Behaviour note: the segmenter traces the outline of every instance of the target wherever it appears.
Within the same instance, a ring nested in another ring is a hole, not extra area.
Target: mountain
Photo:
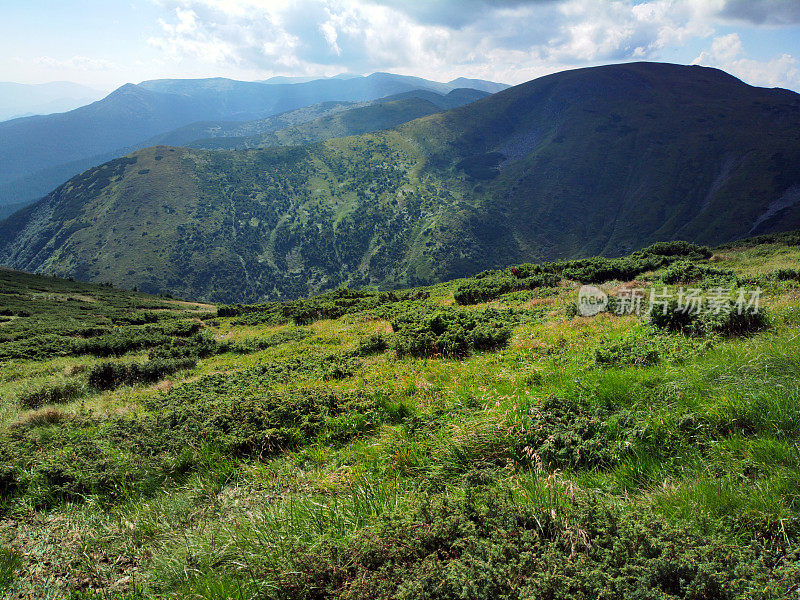
[[[621,255],[659,240],[683,239],[714,245],[750,235],[800,227],[800,96],[787,90],[754,88],[717,69],[656,63],[632,63],[568,71],[543,77],[449,111],[429,115],[392,129],[298,147],[219,151],[164,147],[149,148],[87,171],[0,224],[0,261],[11,268],[73,276],[77,278],[224,302],[300,296],[341,285],[390,287],[445,280],[516,262],[598,255]]]
[[[490,94],[496,93],[510,86],[507,85],[483,80],[460,77],[449,82],[448,83],[453,89],[468,88],[486,92]]]
[[[123,86],[101,100],[66,113],[17,119],[0,123],[0,204],[16,203],[39,197],[70,177],[92,166],[125,154],[149,138],[195,122],[216,120],[245,121],[258,119],[326,101],[366,101],[418,89],[427,89],[440,93],[450,92],[454,86],[413,77],[377,73],[369,76],[344,79],[332,78],[292,84],[270,84],[236,81],[222,78],[185,80],[157,80]]]
[[[194,148],[217,149],[238,149],[310,144],[328,139],[361,134],[391,128],[415,119],[475,101],[488,95],[488,93],[470,89],[456,89],[445,95],[425,90],[416,90],[365,103],[338,104],[327,110],[325,114],[313,120],[302,121],[296,113],[304,111],[304,116],[310,116],[311,111],[303,109],[260,121],[255,121],[235,128],[227,129],[221,127],[210,130],[211,137],[180,144]],[[225,134],[259,129],[260,134],[241,136]],[[280,128],[273,127],[276,122],[284,123],[290,120],[300,121],[296,125]],[[175,135],[167,144],[177,144]]]
[[[0,220],[4,219],[21,209],[32,203],[30,202],[24,202],[22,203],[6,205],[0,205]]]
[[[261,80],[260,83],[271,84],[298,83],[303,83],[323,78],[311,76],[274,76],[265,80]],[[323,79],[347,79],[359,77],[361,76],[359,75],[348,73],[341,73],[332,77],[328,77]],[[492,83],[490,82],[482,82],[485,84]]]
[[[70,82],[53,82],[42,84],[24,84],[9,82],[0,82],[0,121],[39,114],[47,114],[71,110],[99,99],[104,94],[91,88]]]
[[[367,102],[340,102],[334,101],[319,103],[265,118],[246,122],[224,121],[193,123],[153,137],[139,144],[139,148],[157,145],[188,146],[192,147],[228,149],[277,145],[301,144],[330,138],[369,132],[398,125],[416,118],[469,103],[490,95],[479,90],[459,88],[444,94],[422,89],[414,90]]]
[[[212,138],[248,138],[270,133],[321,118],[336,113],[367,105],[369,103],[363,102],[330,101],[307,106],[299,109],[288,111],[262,119],[242,122],[236,121],[207,121],[192,123],[171,131],[163,133],[141,142],[140,149],[156,145],[186,146],[198,140]]]

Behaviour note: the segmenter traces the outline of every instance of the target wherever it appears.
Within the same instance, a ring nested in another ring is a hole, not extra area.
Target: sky
[[[124,83],[160,78],[226,77],[244,80],[261,80],[277,75],[330,76],[344,72],[361,74],[384,71],[446,81],[463,76],[516,84],[553,72],[579,67],[642,60],[706,65],[721,68],[751,84],[800,90],[800,0],[202,0],[0,0],[0,81],[35,83],[68,80],[108,92]]]

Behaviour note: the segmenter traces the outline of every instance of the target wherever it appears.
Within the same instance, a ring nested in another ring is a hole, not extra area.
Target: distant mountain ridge
[[[0,204],[16,203],[42,196],[70,177],[91,166],[126,153],[145,140],[194,122],[223,120],[244,121],[262,118],[326,101],[366,101],[418,89],[427,89],[443,93],[451,91],[454,86],[412,77],[377,73],[369,76],[344,79],[325,79],[293,84],[270,84],[237,81],[223,78],[192,80],[156,80],[122,86],[101,100],[65,113],[24,118],[0,123]]]
[[[284,113],[265,119],[241,123],[233,122],[217,122],[193,124],[151,139],[140,145],[144,147],[154,145],[170,145],[212,149],[237,149],[314,143],[327,139],[361,134],[397,126],[411,120],[467,104],[485,97],[490,94],[478,90],[460,88],[443,95],[429,90],[414,90],[367,102],[327,102]]]
[[[631,63],[563,72],[543,77],[453,109],[425,116],[391,129],[303,146],[232,151],[212,151],[161,146],[146,149],[83,173],[0,224],[0,262],[9,267],[125,286],[223,302],[252,301],[300,296],[343,285],[394,287],[446,280],[520,262],[599,255],[621,255],[660,240],[681,239],[715,245],[751,235],[800,228],[800,95],[785,90],[754,88],[717,69],[656,63]]]
[[[0,82],[0,121],[8,120],[27,116],[49,114],[71,110],[96,100],[102,97],[102,93],[86,86],[70,82],[62,81],[39,84],[23,84],[11,82]]]

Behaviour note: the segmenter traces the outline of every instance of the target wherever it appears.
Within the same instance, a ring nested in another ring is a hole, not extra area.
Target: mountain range
[[[420,117],[467,104],[490,95],[488,92],[470,88],[457,88],[445,94],[423,89],[419,89],[365,102],[332,101],[315,104],[262,119],[244,122],[219,121],[194,123],[154,137],[140,144],[142,148],[158,145],[169,145],[216,149],[235,149],[281,145],[301,145],[336,137],[342,137],[390,128]]]
[[[196,122],[207,121],[246,121],[260,119],[324,102],[364,102],[415,90],[429,90],[442,95],[466,85],[490,93],[508,86],[477,80],[456,80],[450,83],[440,83],[420,78],[383,73],[375,73],[368,76],[320,79],[302,83],[274,83],[246,82],[220,78],[206,79],[156,80],[124,85],[101,100],[65,113],[29,117],[0,122],[0,205],[24,202],[39,198],[70,177],[98,164],[140,148],[150,138]]]
[[[103,93],[88,87],[70,82],[53,82],[41,84],[24,84],[9,82],[0,82],[0,121],[29,116],[68,111],[92,102],[102,97]]]
[[[147,148],[88,170],[0,224],[0,263],[10,267],[222,302],[254,301],[300,296],[343,285],[397,287],[451,279],[518,262],[597,255],[618,256],[660,240],[682,239],[713,245],[756,234],[800,227],[800,95],[786,90],[755,88],[717,69],[659,63],[627,63],[552,74],[447,111],[433,113],[386,130],[292,146],[223,150],[162,146]]]

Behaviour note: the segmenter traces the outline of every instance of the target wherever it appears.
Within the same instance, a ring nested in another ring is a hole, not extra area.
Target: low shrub
[[[193,335],[200,331],[202,324],[199,320],[180,320],[164,323],[158,329],[158,333],[169,336],[188,337]]]
[[[301,327],[295,327],[282,331],[267,336],[247,338],[239,340],[217,342],[217,353],[229,352],[243,354],[261,351],[276,346],[286,343],[302,340],[314,334],[310,329]]]
[[[537,409],[533,410],[525,429],[526,433],[520,438],[516,451],[519,459],[530,461],[537,469],[550,472],[556,469],[575,469],[589,467],[607,467],[613,465],[620,457],[613,440],[608,438],[606,425],[608,414],[600,409],[589,410],[576,402],[549,396]]]
[[[287,599],[340,597],[339,591],[347,589],[347,598],[391,598],[401,600],[453,600],[467,598],[478,600],[541,598],[560,600],[579,598],[612,598],[620,600],[717,598],[721,599],[782,597],[796,569],[785,563],[767,542],[742,543],[713,535],[705,535],[641,508],[627,511],[592,497],[579,496],[560,503],[558,484],[537,484],[532,500],[520,501],[508,493],[476,485],[465,487],[460,501],[441,493],[423,495],[408,506],[377,518],[375,525],[354,536],[324,539],[318,544],[295,544],[290,568],[276,574],[274,596]]]
[[[725,336],[741,336],[755,333],[765,329],[770,325],[765,309],[761,309],[756,312],[741,310],[734,302],[730,301],[718,312],[705,310],[691,311],[684,308],[679,308],[677,302],[673,300],[667,306],[667,311],[653,311],[648,318],[650,323],[656,327],[671,332],[679,332],[694,335],[702,335],[717,334]]]
[[[218,342],[211,336],[204,333],[199,333],[192,336],[183,338],[179,337],[169,339],[169,341],[148,351],[149,360],[162,359],[191,358],[202,358],[213,355],[221,351]]]
[[[17,402],[21,408],[30,409],[35,409],[48,404],[58,404],[70,402],[80,397],[84,392],[83,387],[74,381],[67,381],[63,382],[49,383],[34,388],[21,391],[17,396]]]
[[[645,256],[687,257],[695,260],[706,259],[710,258],[713,254],[710,248],[704,246],[700,246],[690,242],[682,241],[669,241],[665,242],[657,242],[649,246],[634,254],[639,254]]]
[[[382,353],[389,348],[389,341],[386,335],[382,334],[373,334],[360,339],[356,351],[358,355],[365,356]]]
[[[779,269],[774,272],[773,277],[779,281],[800,281],[800,270],[794,269]]]
[[[345,352],[336,353],[327,358],[322,364],[322,377],[323,381],[338,380],[345,379],[354,376],[361,366],[361,362],[349,353]]]
[[[559,284],[560,276],[549,273],[538,273],[523,278],[505,274],[498,276],[486,276],[479,279],[470,279],[459,284],[454,293],[456,303],[462,305],[470,305],[490,301],[506,293],[524,290],[531,290],[543,287],[552,287]],[[520,273],[519,269],[515,272]]]
[[[197,361],[193,358],[179,358],[175,359],[161,359],[149,360],[143,363],[128,363],[104,362],[94,367],[89,373],[88,379],[89,385],[99,390],[112,390],[124,385],[132,385],[146,383],[154,383],[160,380],[165,376],[186,369],[193,368]]]
[[[69,338],[54,334],[32,334],[0,343],[0,359],[30,359],[39,360],[45,357],[58,356],[66,356],[73,353],[73,341]]]
[[[644,367],[656,364],[663,360],[676,364],[682,364],[700,352],[702,344],[680,335],[666,335],[649,326],[640,326],[619,336],[609,336],[601,340],[594,352],[595,363],[599,366],[609,367],[634,366]]]
[[[489,309],[482,311],[474,311],[442,308],[442,309],[422,311],[409,311],[395,317],[391,322],[394,333],[392,346],[399,356],[434,356],[438,355],[452,357],[466,356],[473,350],[490,350],[505,346],[511,338],[511,330],[507,325],[508,321],[500,311]]]
[[[325,387],[305,388],[282,392],[267,391],[259,395],[254,395],[225,379],[231,379],[226,375],[215,375],[195,383],[174,388],[163,396],[151,398],[147,405],[154,413],[154,421],[149,425],[158,429],[157,438],[169,437],[167,441],[153,442],[167,448],[194,447],[202,440],[214,440],[215,445],[226,455],[265,457],[313,443],[322,437],[327,441],[330,433],[337,442],[344,442],[361,433],[372,430],[383,422],[395,420],[401,416],[383,396],[361,390],[340,391]],[[342,431],[342,417],[351,413],[367,417],[358,421],[359,428]]]
[[[140,325],[159,322],[159,314],[151,311],[135,311],[133,312],[118,312],[112,315],[111,318],[112,322],[116,325]]]
[[[661,276],[661,280],[666,284],[689,283],[704,280],[710,285],[717,284],[724,282],[730,284],[731,282],[735,284],[737,280],[735,274],[731,271],[694,263],[690,261],[681,260],[673,263],[665,268]]]
[[[234,378],[227,374],[212,375],[144,398],[148,413],[102,418],[87,414],[68,415],[54,409],[34,413],[18,424],[0,431],[0,491],[5,501],[10,496],[23,495],[37,508],[54,506],[63,501],[81,502],[93,494],[108,499],[155,492],[168,480],[174,480],[191,472],[211,457],[212,463],[222,463],[234,457],[266,458],[314,443],[343,444],[362,434],[371,433],[384,422],[398,423],[406,413],[383,396],[362,390],[341,391],[323,387],[305,388],[282,392],[270,390],[256,369]]]
[[[685,242],[659,242],[625,257],[615,258],[609,258],[599,257],[554,263],[549,264],[549,269],[561,273],[563,277],[586,283],[601,283],[612,280],[631,280],[644,273],[656,270],[682,259],[686,259],[695,261],[709,258],[712,254],[709,248]]]
[[[423,300],[429,298],[429,292],[422,290],[412,290],[392,292],[357,291],[342,288],[312,298],[253,305],[241,305],[223,306],[218,309],[218,316],[238,316],[233,324],[252,325],[277,325],[293,322],[299,325],[306,325],[321,319],[334,319],[349,314],[361,312],[408,301]]]
[[[158,346],[169,345],[172,341],[170,337],[161,333],[139,329],[131,331],[124,330],[87,339],[78,339],[73,341],[70,353],[78,355],[88,354],[99,357],[121,356],[129,352],[137,351]]]

